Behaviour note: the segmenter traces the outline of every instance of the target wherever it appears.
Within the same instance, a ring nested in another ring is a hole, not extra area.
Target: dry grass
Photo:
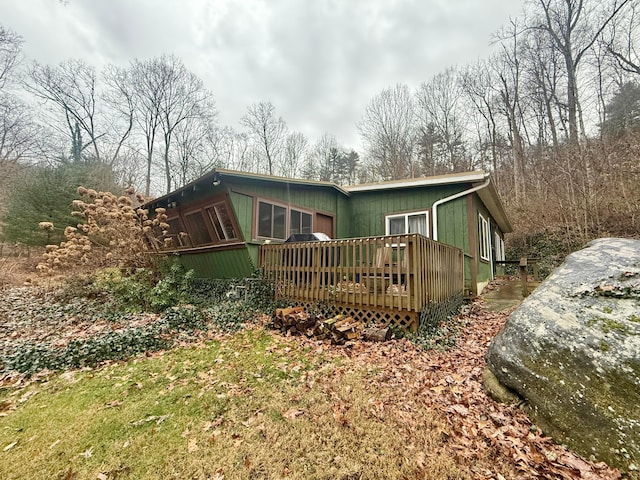
[[[0,288],[4,287],[19,286],[26,284],[31,284],[37,281],[38,274],[36,268],[36,266],[41,259],[43,249],[34,247],[30,251],[30,256],[23,255],[19,256],[0,256]]]
[[[400,395],[392,382],[381,381],[385,373],[373,365],[351,362],[347,355],[323,355],[321,346],[312,349],[263,331],[250,331],[215,341],[121,364],[108,365],[100,370],[50,376],[49,380],[21,388],[0,388],[0,406],[4,406],[6,416],[0,418],[0,479],[98,478],[339,479],[442,478],[468,478],[464,468],[442,447],[448,433],[445,420],[422,403],[417,391],[415,396]]]

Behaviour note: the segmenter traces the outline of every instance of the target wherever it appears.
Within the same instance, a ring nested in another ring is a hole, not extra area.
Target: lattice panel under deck
[[[394,328],[401,328],[405,330],[414,331],[418,328],[418,320],[419,316],[417,312],[377,310],[373,309],[363,309],[341,304],[319,304],[297,301],[291,303],[298,306],[303,306],[310,311],[318,310],[327,318],[340,314],[348,315],[368,325],[388,326]]]

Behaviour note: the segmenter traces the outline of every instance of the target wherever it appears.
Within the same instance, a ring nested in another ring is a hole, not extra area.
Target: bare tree
[[[259,156],[262,160],[266,161],[267,171],[268,175],[273,175],[277,169],[277,165],[280,160],[284,146],[287,133],[287,125],[281,117],[276,117],[275,108],[271,102],[260,102],[252,104],[248,107],[247,112],[241,119],[241,124],[248,129],[250,135],[256,143],[256,150]]]
[[[236,132],[233,128],[226,126],[212,132],[211,143],[212,155],[216,164],[222,167],[234,170],[250,172],[255,170],[253,163],[253,159],[249,152],[250,148],[250,140],[248,136],[245,132]]]
[[[364,142],[367,153],[380,178],[387,179],[400,179],[415,176],[414,162],[415,140],[413,99],[408,87],[402,83],[395,86],[384,90],[374,97],[367,106],[361,120],[358,124],[358,129]]]
[[[170,192],[172,188],[172,145],[176,129],[185,122],[197,119],[203,119],[215,113],[212,96],[204,87],[202,81],[185,67],[181,60],[174,56],[164,55],[147,61],[134,60],[131,66],[131,78],[136,94],[135,99],[135,120],[144,137],[146,156],[146,167],[147,173],[145,191],[149,195],[155,151],[159,138],[162,142],[162,169],[164,173],[166,191]]]
[[[201,80],[194,74],[186,69],[181,60],[172,56],[164,56],[159,59],[160,77],[164,84],[164,93],[161,98],[160,112],[161,116],[161,126],[164,147],[163,160],[165,171],[167,194],[172,190],[170,152],[175,130],[184,123],[188,121],[202,121],[206,117],[211,118],[216,113],[211,94],[205,89]],[[197,135],[192,137],[195,142],[199,141]]]
[[[16,163],[22,160],[34,158],[39,146],[39,138],[41,134],[40,130],[32,118],[31,111],[28,107],[11,96],[0,93],[0,166],[6,166],[10,163]],[[4,171],[3,167],[0,171]]]
[[[502,35],[508,40],[503,40],[500,53],[494,56],[489,63],[492,73],[496,80],[500,101],[500,107],[507,124],[507,133],[512,153],[512,175],[514,195],[517,200],[522,200],[525,194],[526,186],[526,172],[525,141],[523,137],[524,123],[523,109],[521,99],[522,75],[522,65],[520,57],[519,42],[522,29],[516,20],[512,20],[507,34]]]
[[[482,142],[482,133],[477,133],[480,137],[479,146],[482,150],[484,144],[490,149],[490,163],[493,171],[497,173],[498,167],[498,125],[496,99],[497,93],[493,85],[493,79],[485,63],[479,62],[470,66],[463,72],[461,80],[461,86],[464,93],[467,97],[480,117],[481,121],[486,137],[486,142]]]
[[[584,57],[608,25],[613,22],[623,9],[630,4],[632,0],[609,0],[601,2],[585,0],[537,0],[542,16],[537,27],[549,35],[556,49],[563,59],[567,78],[567,85],[566,98],[568,115],[569,137],[570,142],[575,145],[579,140],[579,130],[584,137],[585,131],[583,120],[580,114],[578,76],[578,70]]]
[[[125,146],[133,131],[136,107],[136,94],[133,88],[133,83],[131,77],[131,70],[110,65],[105,68],[103,76],[108,89],[103,93],[102,98],[106,106],[109,110],[107,130],[109,133],[109,137],[113,138],[112,152],[110,158],[109,164],[113,166],[118,161],[121,151]]]
[[[213,110],[209,110],[209,116],[191,117],[176,126],[174,133],[173,147],[174,151],[172,165],[173,184],[177,186],[182,186],[203,175],[216,166],[220,166],[219,161],[214,154],[213,149],[217,139],[215,129],[215,116]]]
[[[14,32],[0,25],[0,89],[4,88],[5,85],[12,75],[19,61],[20,57],[21,48],[23,41],[21,37]]]
[[[608,51],[616,61],[619,68],[624,71],[636,75],[640,75],[640,54],[638,41],[640,33],[640,17],[637,3],[632,3],[626,14],[621,18],[619,22],[612,22],[606,37],[602,39]]]
[[[46,103],[53,105],[56,111],[62,115],[64,127],[57,126],[57,118],[51,121],[50,126],[55,129],[61,129],[72,142],[72,149],[74,156],[74,160],[79,161],[86,148],[91,147],[93,156],[96,161],[101,161],[101,150],[99,146],[99,141],[106,133],[97,129],[97,110],[96,73],[93,67],[80,60],[69,60],[56,67],[52,67],[34,62],[29,70],[27,79],[24,83],[26,90]],[[83,133],[87,135],[87,143],[82,138]]]
[[[333,181],[336,174],[339,146],[335,135],[325,132],[321,136],[315,144],[314,144],[304,176],[309,179],[324,181]]]
[[[434,133],[436,141],[440,143],[443,156],[441,162],[448,171],[457,171],[468,169],[464,162],[465,155],[464,127],[462,122],[461,105],[463,92],[458,81],[458,73],[454,68],[449,68],[444,71],[435,75],[429,82],[422,82],[416,94],[416,100],[418,127],[421,135],[427,135],[433,139]]]
[[[283,161],[280,167],[279,174],[286,177],[297,178],[301,173],[302,164],[307,153],[308,145],[308,141],[304,134],[297,132],[293,132],[286,136],[284,150]]]
[[[164,92],[164,82],[157,68],[158,59],[143,61],[136,59],[131,64],[130,82],[135,93],[135,121],[143,136],[144,140],[146,172],[145,179],[145,195],[149,197],[152,177],[152,168],[157,137],[161,123],[161,103]]]
[[[566,101],[561,101],[559,94],[565,74],[562,66],[563,60],[551,43],[551,39],[539,29],[533,29],[527,36],[527,41],[523,42],[522,55],[523,69],[528,75],[528,89],[533,101],[538,103],[536,110],[539,126],[538,138],[541,143],[549,143],[545,140],[550,136],[553,151],[557,153],[560,145],[559,128],[564,134],[564,140],[568,141],[567,106]]]
[[[22,37],[0,25],[0,167],[0,171],[3,177],[7,177],[9,169],[14,167],[17,162],[32,156],[37,149],[37,144],[39,132],[33,120],[30,109],[13,95],[4,91],[5,84],[14,76],[15,70],[20,58]]]

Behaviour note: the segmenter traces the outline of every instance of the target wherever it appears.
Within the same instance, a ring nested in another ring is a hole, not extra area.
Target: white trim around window
[[[479,248],[479,254],[481,259],[487,261],[491,261],[491,246],[490,227],[489,220],[479,213],[478,218],[478,228],[479,236],[478,240]]]
[[[429,211],[419,211],[397,214],[385,215],[385,235],[420,234],[429,238]]]
[[[505,252],[504,241],[502,237],[501,238],[498,232],[494,232],[495,258],[496,261],[503,261],[506,259],[505,256]]]

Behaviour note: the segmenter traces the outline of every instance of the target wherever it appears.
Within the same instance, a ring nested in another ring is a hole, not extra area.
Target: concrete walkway
[[[487,304],[487,309],[491,311],[502,311],[520,304],[524,298],[522,294],[522,290],[519,276],[501,276],[492,281],[484,290],[481,296]],[[529,294],[538,286],[540,282],[534,282],[530,276],[528,284]]]

